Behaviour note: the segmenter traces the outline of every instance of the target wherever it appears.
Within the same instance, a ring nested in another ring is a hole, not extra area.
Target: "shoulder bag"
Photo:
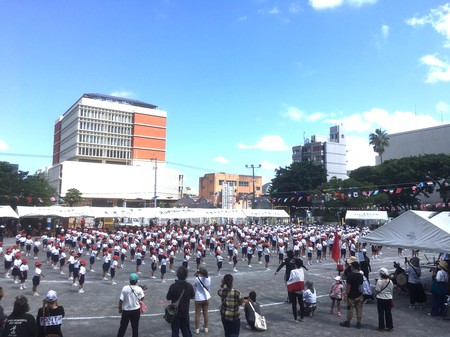
[[[267,329],[267,323],[265,317],[257,312],[256,311],[253,306],[251,302],[250,301],[248,302],[254,313],[255,319],[255,328],[259,331],[266,331]]]
[[[132,287],[130,285],[130,287],[132,291],[136,297],[137,298],[138,298],[140,307],[140,313],[145,313],[147,311],[147,307],[145,303],[141,300],[140,300]]]
[[[184,288],[180,296],[177,300],[177,301],[166,306],[165,311],[164,318],[166,322],[170,324],[171,323],[175,320],[178,312],[178,307],[181,300],[184,294],[185,291]]]

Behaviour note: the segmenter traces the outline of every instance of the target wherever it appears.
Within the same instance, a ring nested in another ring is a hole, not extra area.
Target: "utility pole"
[[[253,187],[252,204],[252,209],[254,209],[255,203],[255,176],[254,174],[255,168],[260,168],[261,166],[260,164],[256,166],[252,164],[250,165],[246,165],[245,164],[246,168],[251,168],[252,170],[252,179]]]
[[[153,157],[154,162],[155,164],[154,169],[155,173],[154,178],[154,208],[157,208],[157,161],[156,157]]]

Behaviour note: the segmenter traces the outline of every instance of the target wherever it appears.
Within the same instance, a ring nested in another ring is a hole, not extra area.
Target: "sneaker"
[[[156,279],[156,277],[155,276],[151,276],[151,279]]]
[[[95,272],[95,270],[94,269],[90,269],[90,272]]]
[[[342,316],[340,311],[339,313],[338,311],[337,316],[340,317]]]
[[[69,277],[68,280],[73,280],[73,277]]]
[[[78,293],[84,293],[86,292],[82,289],[79,289]]]
[[[235,268],[234,267],[233,272],[237,272],[239,271]]]
[[[23,289],[27,289],[26,285],[24,283],[23,285]]]
[[[247,266],[250,268],[252,268],[252,266],[250,265]]]
[[[350,327],[350,322],[349,321],[345,321],[339,324],[339,325],[343,327]]]
[[[360,328],[362,327],[360,322],[357,322],[356,324],[356,328],[358,329],[362,329]]]
[[[117,283],[113,281],[112,284],[112,285],[116,285]]]
[[[207,333],[208,333],[208,328],[206,327],[202,327],[201,331]]]
[[[268,271],[272,270],[270,268],[266,268],[267,272]]]
[[[200,333],[200,329],[195,329],[194,332],[195,334],[199,334]]]
[[[60,274],[63,275],[66,273],[62,271],[61,270]]]
[[[300,321],[297,319],[293,319],[293,322],[298,323]]]
[[[35,293],[34,291],[33,296],[38,297],[36,296],[40,296],[41,295],[36,292]]]
[[[414,310],[415,308],[415,306],[414,305],[410,305],[409,308],[410,309]]]
[[[78,286],[78,284],[77,283],[73,283],[72,286]]]

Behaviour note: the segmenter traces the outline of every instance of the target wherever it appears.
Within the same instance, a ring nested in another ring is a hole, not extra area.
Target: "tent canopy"
[[[289,216],[284,210],[258,209],[253,210],[249,209],[244,210],[238,209],[194,208],[137,208],[115,207],[64,207],[60,206],[40,207],[18,206],[18,213],[20,217],[82,217],[109,218],[120,218],[124,217],[139,218],[183,219],[202,218],[245,218],[249,217],[280,218],[289,218]],[[16,213],[10,208],[14,214]]]
[[[383,226],[375,230],[366,236],[362,237],[361,241],[373,244],[390,246],[402,248],[407,248],[438,252],[450,252],[450,212],[441,212],[438,216],[434,216],[436,212],[424,211],[415,211],[409,210]]]
[[[19,217],[17,213],[8,205],[9,206],[0,206],[0,219],[1,217],[10,218],[14,218],[18,219]]]

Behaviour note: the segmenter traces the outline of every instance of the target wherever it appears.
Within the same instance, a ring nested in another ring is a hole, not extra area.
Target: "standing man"
[[[183,337],[191,337],[192,335],[190,328],[189,314],[189,310],[190,300],[195,298],[195,292],[192,285],[186,281],[188,274],[188,270],[185,266],[180,266],[176,273],[177,279],[169,288],[166,298],[174,303],[181,297],[178,307],[178,311],[177,315],[175,319],[171,324],[172,333],[172,337],[179,337],[180,329]]]
[[[359,271],[359,263],[353,260],[349,259],[346,262],[350,263],[351,271],[352,272],[348,273],[346,282],[347,284],[345,293],[342,300],[347,301],[347,320],[339,324],[344,327],[350,327],[350,322],[353,316],[353,310],[357,311],[356,312],[356,316],[357,320],[356,326],[359,330],[361,327],[362,312],[363,302],[363,294],[362,290],[363,280],[363,275]]]
[[[132,337],[138,337],[139,324],[140,314],[140,301],[145,297],[143,290],[140,286],[137,286],[138,279],[138,275],[136,273],[132,273],[129,279],[130,285],[124,286],[121,292],[120,297],[118,309],[122,315],[121,317],[120,326],[116,337],[123,337],[127,329],[128,323],[131,322],[132,332]]]

